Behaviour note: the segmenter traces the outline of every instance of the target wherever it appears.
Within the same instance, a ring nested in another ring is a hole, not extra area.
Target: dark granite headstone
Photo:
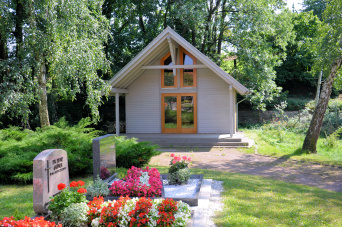
[[[59,149],[48,149],[50,150],[45,150],[37,155],[33,161],[33,208],[36,213],[47,213],[47,206],[49,201],[51,197],[59,193],[58,184],[63,183],[67,186],[69,186],[69,176],[68,163],[67,152],[63,150]]]
[[[116,158],[115,139],[115,135],[113,134],[110,134],[103,136],[93,139],[93,175],[95,180],[98,174],[102,179],[106,180],[110,178],[115,174],[116,168]]]

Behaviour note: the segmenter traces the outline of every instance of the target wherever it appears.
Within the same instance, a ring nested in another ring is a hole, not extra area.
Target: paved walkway
[[[253,175],[257,175],[273,179],[282,180],[288,182],[302,184],[316,187],[338,192],[342,192],[342,168],[317,164],[300,162],[289,159],[269,157],[255,154],[249,154],[243,153],[231,148],[204,148],[196,149],[194,152],[188,153],[189,149],[179,148],[174,148],[170,149],[163,149],[164,153],[151,159],[150,164],[155,165],[163,165],[168,166],[170,161],[170,153],[178,153],[190,155],[192,157],[193,163],[192,168],[210,169],[223,171],[240,173]]]

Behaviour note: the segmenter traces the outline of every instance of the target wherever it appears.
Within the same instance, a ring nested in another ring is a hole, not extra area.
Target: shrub
[[[89,209],[87,205],[87,203],[83,202],[81,203],[74,203],[62,210],[61,215],[61,222],[63,227],[77,227],[86,226],[88,219],[87,213]]]
[[[306,104],[310,101],[310,99],[303,97],[289,97],[286,99],[287,105],[286,111],[297,111],[305,108]]]
[[[88,187],[87,188],[87,195],[93,197],[104,196],[108,196],[110,192],[108,188],[108,183],[103,180],[97,176],[97,179],[94,181],[95,182]]]
[[[150,161],[151,157],[159,154],[160,152],[156,150],[158,147],[157,145],[153,145],[152,146],[150,142],[137,142],[137,139],[135,138],[126,139],[126,137],[116,137],[115,141],[116,145],[116,163],[117,167],[129,168],[133,166],[137,167],[141,167],[145,165]]]
[[[4,184],[9,183],[32,183],[33,160],[41,151],[48,149],[63,149],[67,151],[70,177],[76,177],[92,173],[92,139],[98,136],[99,132],[91,128],[87,128],[90,123],[90,119],[83,119],[76,125],[72,127],[67,126],[67,123],[63,118],[54,125],[44,129],[37,128],[36,131],[24,130],[14,127],[2,130],[0,130],[0,137],[2,141],[0,143],[0,182]]]

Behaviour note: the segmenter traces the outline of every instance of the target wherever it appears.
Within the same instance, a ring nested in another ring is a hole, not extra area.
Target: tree
[[[318,17],[321,21],[323,18],[323,13],[325,9],[327,4],[327,0],[304,0],[303,2],[303,6],[304,10],[302,11],[307,12],[312,11],[314,15],[318,16]]]
[[[304,141],[302,149],[311,153],[317,153],[316,147],[321,128],[334,83],[336,79],[341,80],[341,71],[340,71],[342,63],[342,19],[341,15],[342,9],[342,2],[339,0],[329,0],[323,15],[324,20],[320,29],[320,38],[318,48],[319,55],[315,65],[316,71],[323,70],[323,74],[326,78],[322,88],[318,104],[315,109],[313,115],[311,122]]]
[[[311,71],[316,57],[316,50],[312,47],[318,35],[317,31],[321,23],[317,16],[313,15],[313,12],[302,12],[301,13],[293,12],[292,21],[294,27],[293,29],[296,35],[295,39],[290,42],[286,48],[286,58],[281,66],[276,67],[277,76],[276,81],[277,85],[282,87],[286,91],[293,94],[314,93],[317,82],[313,76]]]
[[[280,13],[274,12],[283,8],[283,1],[242,1],[234,8],[237,12],[233,14],[231,19],[234,23],[227,39],[236,49],[235,53],[239,59],[237,69],[231,70],[231,74],[246,86],[251,92],[248,96],[249,100],[259,109],[264,110],[267,102],[272,101],[274,97],[277,97],[281,91],[281,88],[277,86],[275,82],[276,76],[275,67],[281,65],[286,56],[285,51],[289,41],[294,40],[294,35],[292,31],[293,26],[291,22],[291,11],[283,9]]]
[[[102,0],[91,1],[81,0],[64,1],[60,0],[56,1],[50,0],[41,1],[21,0],[5,2],[4,9],[4,16],[16,12],[12,20],[8,19],[14,28],[16,40],[14,44],[16,52],[10,50],[8,60],[1,61],[0,68],[3,78],[0,82],[0,107],[0,114],[11,112],[14,116],[22,115],[27,119],[30,112],[29,106],[33,103],[39,103],[40,122],[42,127],[50,125],[47,102],[47,92],[56,92],[63,98],[75,99],[83,85],[87,93],[87,99],[86,103],[90,108],[94,121],[98,120],[98,112],[97,108],[101,102],[101,97],[109,92],[109,87],[99,76],[108,69],[109,63],[106,59],[103,49],[103,45],[107,40],[109,32],[109,22],[102,14]],[[7,33],[5,44],[10,42],[11,28]]]
[[[291,18],[289,10],[284,10],[284,0],[196,0],[192,1],[180,0],[165,0],[159,1],[155,0],[141,1],[131,0],[125,1],[121,0],[117,1],[107,0],[105,4],[106,8],[106,15],[111,15],[111,33],[115,41],[108,44],[109,58],[113,62],[112,69],[115,73],[138,53],[158,34],[168,25],[215,62],[220,65],[221,55],[230,51],[237,55],[241,66],[236,70],[231,72],[238,80],[254,92],[248,97],[258,107],[263,109],[267,101],[278,95],[281,89],[275,83],[276,74],[273,68],[280,65],[286,54],[285,49],[289,40],[293,39]]]

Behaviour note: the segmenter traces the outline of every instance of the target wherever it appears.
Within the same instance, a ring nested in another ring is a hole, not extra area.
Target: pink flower
[[[187,160],[187,156],[183,156],[182,158],[183,160]]]
[[[191,157],[188,157],[188,161],[192,161]]]
[[[172,164],[176,164],[177,162],[178,161],[174,160],[173,159]]]
[[[175,157],[175,154],[173,153],[169,156],[171,157]]]

